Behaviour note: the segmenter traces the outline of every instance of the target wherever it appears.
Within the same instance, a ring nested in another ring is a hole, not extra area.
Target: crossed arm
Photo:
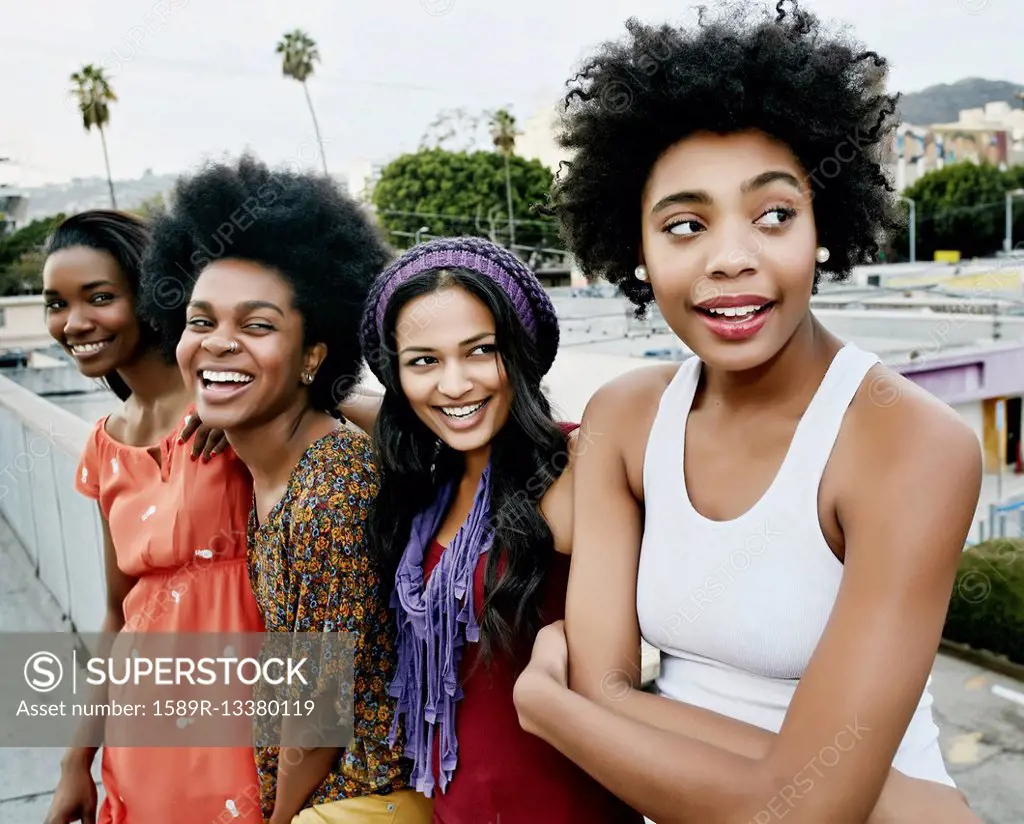
[[[559,649],[551,634],[539,640],[534,660],[517,684],[516,699],[523,726],[551,744],[636,809],[661,824],[762,824],[783,815],[794,824],[860,824],[871,820],[891,771],[892,761],[923,691],[939,641],[960,554],[976,505],[982,467],[977,439],[954,414],[908,388],[900,404],[885,409],[867,404],[857,414],[857,427],[871,435],[859,441],[837,513],[845,535],[845,571],[835,606],[822,638],[802,678],[778,736],[706,712],[635,691],[636,679],[611,684],[624,667],[638,673],[639,634],[636,619],[635,585],[642,524],[641,509],[629,484],[624,454],[614,437],[601,438],[580,456],[576,472],[573,562],[566,611],[569,690],[559,675]],[[595,395],[584,417],[599,432],[621,432],[632,409],[605,388]]]

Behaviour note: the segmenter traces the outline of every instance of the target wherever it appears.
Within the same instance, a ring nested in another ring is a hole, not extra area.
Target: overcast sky
[[[0,164],[0,182],[31,185],[105,173],[98,134],[86,134],[67,94],[68,75],[88,61],[106,66],[119,100],[112,109],[108,143],[114,178],[137,177],[148,167],[158,173],[185,171],[210,156],[236,155],[247,147],[272,164],[303,159],[316,166],[312,125],[300,85],[282,77],[274,46],[282,33],[300,26],[318,41],[322,62],[310,84],[332,172],[344,173],[357,159],[382,159],[415,147],[429,122],[440,110],[461,107],[473,110],[509,105],[521,124],[545,102],[553,100],[579,60],[595,43],[621,35],[624,19],[633,14],[646,21],[692,20],[696,3],[671,0],[234,0],[0,0],[0,155],[17,159],[18,166]],[[891,59],[891,87],[904,92],[969,76],[1024,82],[1024,53],[1020,45],[1022,0],[809,0],[804,4],[826,19],[851,26],[859,39]]]

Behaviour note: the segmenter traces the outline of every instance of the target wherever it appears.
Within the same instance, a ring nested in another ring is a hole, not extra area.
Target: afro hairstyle
[[[326,343],[328,353],[309,390],[312,407],[333,413],[358,382],[362,363],[359,329],[364,303],[374,277],[390,262],[391,254],[371,218],[327,177],[311,173],[273,170],[247,154],[235,164],[214,164],[176,182],[171,209],[154,219],[153,238],[143,263],[142,310],[159,331],[162,349],[172,356],[186,325],[186,309],[194,284],[205,267],[219,259],[240,259],[255,262],[280,274],[295,290],[295,307],[304,320],[304,344]]]
[[[836,281],[846,278],[855,264],[872,260],[887,233],[903,225],[883,164],[889,132],[895,127],[898,96],[885,94],[886,60],[839,35],[826,36],[815,16],[781,0],[772,15],[767,7],[731,2],[712,20],[701,10],[696,28],[653,27],[628,19],[626,41],[604,43],[568,83],[558,140],[574,159],[563,163],[551,193],[550,210],[559,218],[563,240],[589,277],[602,276],[617,286],[642,315],[654,296],[649,286],[632,276],[640,257],[640,205],[649,174],[658,157],[681,140],[697,132],[725,134],[755,129],[787,145],[805,169],[820,243],[830,250],[828,264],[815,272],[814,292],[824,270]],[[763,14],[751,19],[757,7]]]

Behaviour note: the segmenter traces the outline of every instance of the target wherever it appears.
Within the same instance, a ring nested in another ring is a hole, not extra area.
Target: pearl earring
[[[815,255],[817,262],[821,263],[825,263],[829,260],[830,254],[829,250],[825,247],[818,247]]]
[[[314,376],[309,372],[307,371],[302,373],[302,378],[305,384],[310,384],[313,382]]]
[[[648,272],[645,266],[641,264],[636,267],[634,273],[636,279],[645,282],[648,280]]]

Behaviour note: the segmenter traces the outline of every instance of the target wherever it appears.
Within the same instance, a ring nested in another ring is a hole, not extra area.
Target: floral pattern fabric
[[[368,550],[367,515],[379,484],[369,437],[343,427],[316,441],[306,451],[291,476],[285,495],[260,525],[254,507],[249,517],[249,574],[268,632],[348,632],[354,637],[353,677],[354,741],[310,799],[312,805],[405,788],[411,767],[397,743],[393,749],[387,742],[395,704],[388,691],[396,663],[394,624],[388,609],[389,588],[382,585]],[[278,748],[261,746],[255,751],[264,815],[270,816],[276,791]]]

